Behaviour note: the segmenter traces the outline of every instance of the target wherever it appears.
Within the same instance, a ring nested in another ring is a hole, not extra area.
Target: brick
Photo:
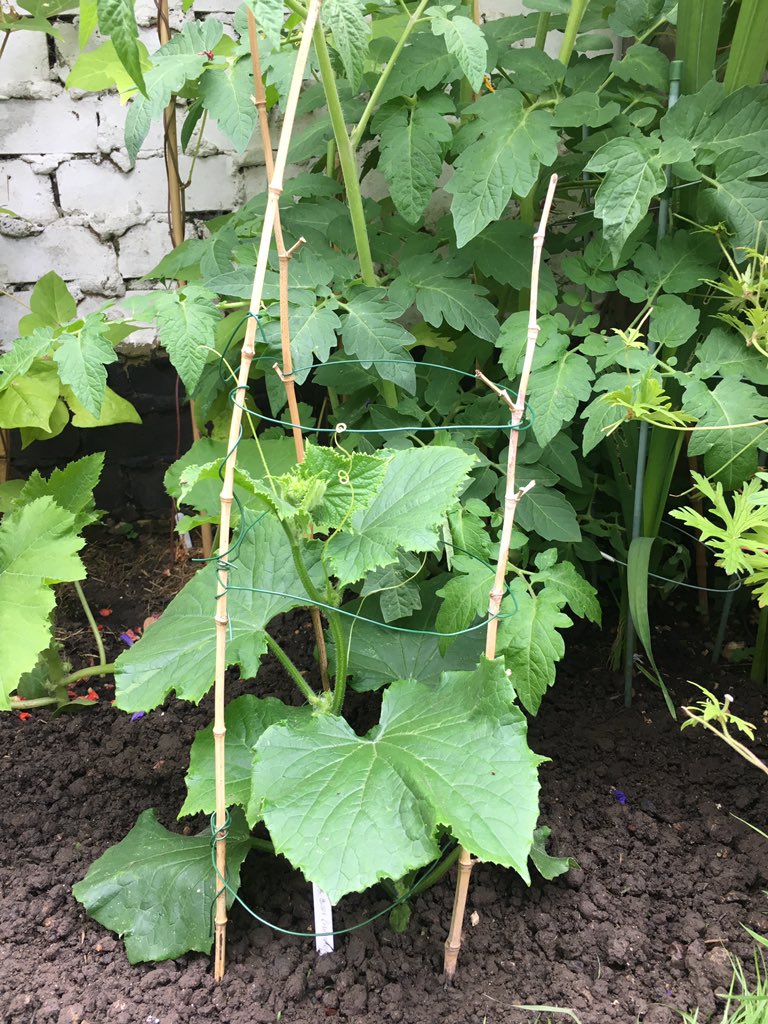
[[[63,219],[49,225],[42,234],[31,238],[8,239],[0,237],[0,279],[12,284],[31,284],[50,270],[55,270],[66,282],[78,281],[84,291],[116,295],[117,263],[113,246],[100,243],[88,228]]]
[[[97,100],[97,139],[99,151],[107,153],[117,149],[123,150],[125,145],[124,136],[124,130],[127,107],[121,103],[117,93],[100,94]],[[161,119],[153,122],[141,153],[149,151],[162,151],[163,141],[163,131]]]
[[[11,33],[7,40],[2,59],[2,74],[0,74],[0,96],[18,95],[18,86],[28,83],[38,83],[50,79],[46,37],[43,33],[20,31]]]
[[[186,207],[189,212],[214,211],[230,211],[239,205],[244,199],[243,183],[235,172],[230,159],[222,154],[198,160],[195,169],[191,186],[186,195]],[[186,174],[190,163],[189,159],[181,159],[181,173]]]
[[[96,98],[90,97],[76,102],[62,94],[50,102],[12,99],[3,103],[3,129],[0,133],[0,155],[48,154],[53,153],[93,153],[97,148]]]
[[[138,279],[155,266],[171,247],[166,217],[158,217],[146,223],[132,228],[119,239],[119,250],[118,263],[119,271],[124,279]]]
[[[30,165],[20,160],[0,161],[0,203],[8,207],[21,217],[26,218],[36,224],[44,224],[53,221],[59,216],[53,201],[53,192],[50,179],[47,175],[36,174]]]
[[[71,160],[61,164],[56,173],[62,211],[65,215],[80,214],[101,220],[113,217],[125,221],[126,228],[145,219],[147,214],[165,212],[167,204],[164,161],[160,157],[149,160],[140,160],[133,171],[125,173],[117,169],[107,160],[97,165],[87,158]]]

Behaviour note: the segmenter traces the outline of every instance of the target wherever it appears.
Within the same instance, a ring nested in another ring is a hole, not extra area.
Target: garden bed
[[[328,1019],[366,1024],[502,1024],[535,1019],[513,1008],[519,1002],[571,1006],[584,1024],[614,1021],[654,1024],[678,1019],[669,1007],[710,1009],[731,972],[726,951],[751,956],[742,924],[768,932],[768,845],[732,814],[766,827],[768,796],[759,776],[711,737],[678,731],[656,691],[643,684],[632,710],[622,708],[619,680],[606,668],[611,632],[572,639],[555,688],[531,725],[531,746],[553,760],[542,771],[542,821],[553,828],[553,851],[573,856],[579,865],[559,880],[525,886],[512,872],[481,864],[473,875],[465,940],[455,985],[445,987],[439,973],[453,895],[452,877],[416,899],[408,932],[396,936],[384,918],[337,941],[337,952],[318,959],[307,940],[278,936],[234,908],[229,933],[227,978],[215,988],[208,956],[190,955],[162,964],[128,965],[120,940],[86,917],[70,892],[92,861],[133,826],[139,812],[152,805],[165,825],[175,829],[191,739],[213,715],[209,698],[198,708],[176,701],[136,721],[109,707],[110,689],[96,687],[102,700],[90,712],[56,719],[46,712],[0,718],[4,784],[0,793],[5,852],[0,865],[0,1022],[6,1024],[191,1024],[210,1019],[226,1024],[281,1021],[302,1024]],[[109,656],[119,653],[119,634],[160,610],[191,570],[187,561],[171,563],[167,539],[159,535],[90,546],[87,592],[101,616]],[[678,703],[693,699],[686,678],[736,694],[736,712],[758,724],[763,750],[766,741],[765,698],[750,685],[743,667],[726,665],[712,673],[693,611],[689,619],[657,635],[657,655]],[[311,928],[311,889],[285,861],[254,852],[248,860],[243,897],[259,912],[285,929]],[[335,926],[345,928],[386,907],[385,893],[377,889],[341,901]],[[59,625],[75,662],[90,650],[90,636],[76,618],[77,603],[65,597]],[[310,656],[311,631],[298,611],[283,620],[279,640],[301,663]],[[231,696],[246,688],[290,698],[278,664],[270,656],[255,684],[233,684]]]

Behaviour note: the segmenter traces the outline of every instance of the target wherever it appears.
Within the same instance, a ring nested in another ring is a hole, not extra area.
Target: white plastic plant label
[[[333,933],[333,910],[329,899],[325,892],[313,883],[312,887],[314,910],[314,930],[316,934],[315,943],[317,954],[322,955],[334,951],[334,935],[322,933]]]

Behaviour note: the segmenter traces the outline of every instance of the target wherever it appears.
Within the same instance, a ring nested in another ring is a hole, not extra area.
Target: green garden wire
[[[511,598],[514,607],[512,611],[489,616],[478,623],[464,629],[446,632],[392,625],[303,595],[295,595],[263,588],[238,586],[221,580],[220,572],[235,573],[238,567],[235,559],[246,537],[269,512],[264,511],[247,524],[247,510],[233,488],[233,498],[240,517],[238,531],[227,551],[207,559],[195,559],[202,562],[215,562],[220,589],[217,598],[231,591],[255,593],[295,600],[299,605],[314,607],[394,632],[444,638],[454,638],[485,628],[490,620],[510,618],[519,608],[508,581],[504,583],[506,598]],[[211,859],[219,884],[211,906],[211,915],[216,900],[225,890],[255,920],[276,932],[294,937],[309,938],[344,935],[365,927],[407,901],[450,851],[442,851],[439,857],[429,864],[409,889],[382,911],[353,926],[328,932],[302,932],[286,929],[266,920],[250,908],[220,873],[216,864],[216,845],[226,838],[231,819],[228,810],[224,824],[217,829],[215,814],[211,816]],[[340,435],[390,434],[423,432],[525,430],[530,427],[533,419],[532,410],[526,406],[526,421],[516,425],[512,423],[385,427],[379,429],[350,428],[341,423],[334,427],[311,427],[267,416],[238,403],[238,391],[248,391],[248,384],[238,385],[229,392],[230,402],[248,415],[286,429],[299,429],[305,433]],[[222,368],[226,365],[226,356],[240,327],[250,318],[255,319],[263,342],[269,347],[260,316],[249,311],[235,326],[219,359],[219,372],[222,382],[228,380]],[[416,362],[400,359],[382,359],[370,363],[399,364],[453,373],[463,378],[477,380],[474,374],[430,362]],[[237,438],[217,468],[223,482],[226,462],[239,446],[244,434],[241,421]],[[451,550],[468,555],[493,572],[495,567],[471,552],[451,544]],[[333,365],[362,365],[358,359],[334,360]],[[291,376],[317,367],[313,365],[292,371]],[[508,394],[516,396],[509,388],[498,385]],[[232,625],[230,619],[229,628],[232,639]],[[256,360],[270,357],[260,356]]]
[[[434,869],[458,844],[455,840],[431,862],[407,890],[385,908],[361,922],[345,928],[324,932],[316,932],[296,931],[284,928],[267,920],[253,910],[229,884],[219,871],[216,862],[216,847],[219,842],[226,840],[231,818],[228,810],[224,825],[220,829],[215,826],[215,813],[210,817],[211,839],[211,855],[212,865],[220,885],[212,899],[210,913],[210,934],[213,930],[213,914],[216,900],[222,892],[228,892],[237,903],[253,918],[259,923],[278,933],[292,937],[307,938],[315,938],[345,935],[361,929],[390,913],[397,907],[406,902],[419,891],[419,887]]]

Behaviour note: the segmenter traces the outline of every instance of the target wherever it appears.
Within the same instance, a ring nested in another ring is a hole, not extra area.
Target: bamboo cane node
[[[227,615],[221,616],[216,615],[214,618],[216,623],[223,626],[227,626],[229,622],[229,619]]]
[[[283,383],[289,383],[295,381],[292,371],[286,374],[277,362],[273,363],[273,368]]]

